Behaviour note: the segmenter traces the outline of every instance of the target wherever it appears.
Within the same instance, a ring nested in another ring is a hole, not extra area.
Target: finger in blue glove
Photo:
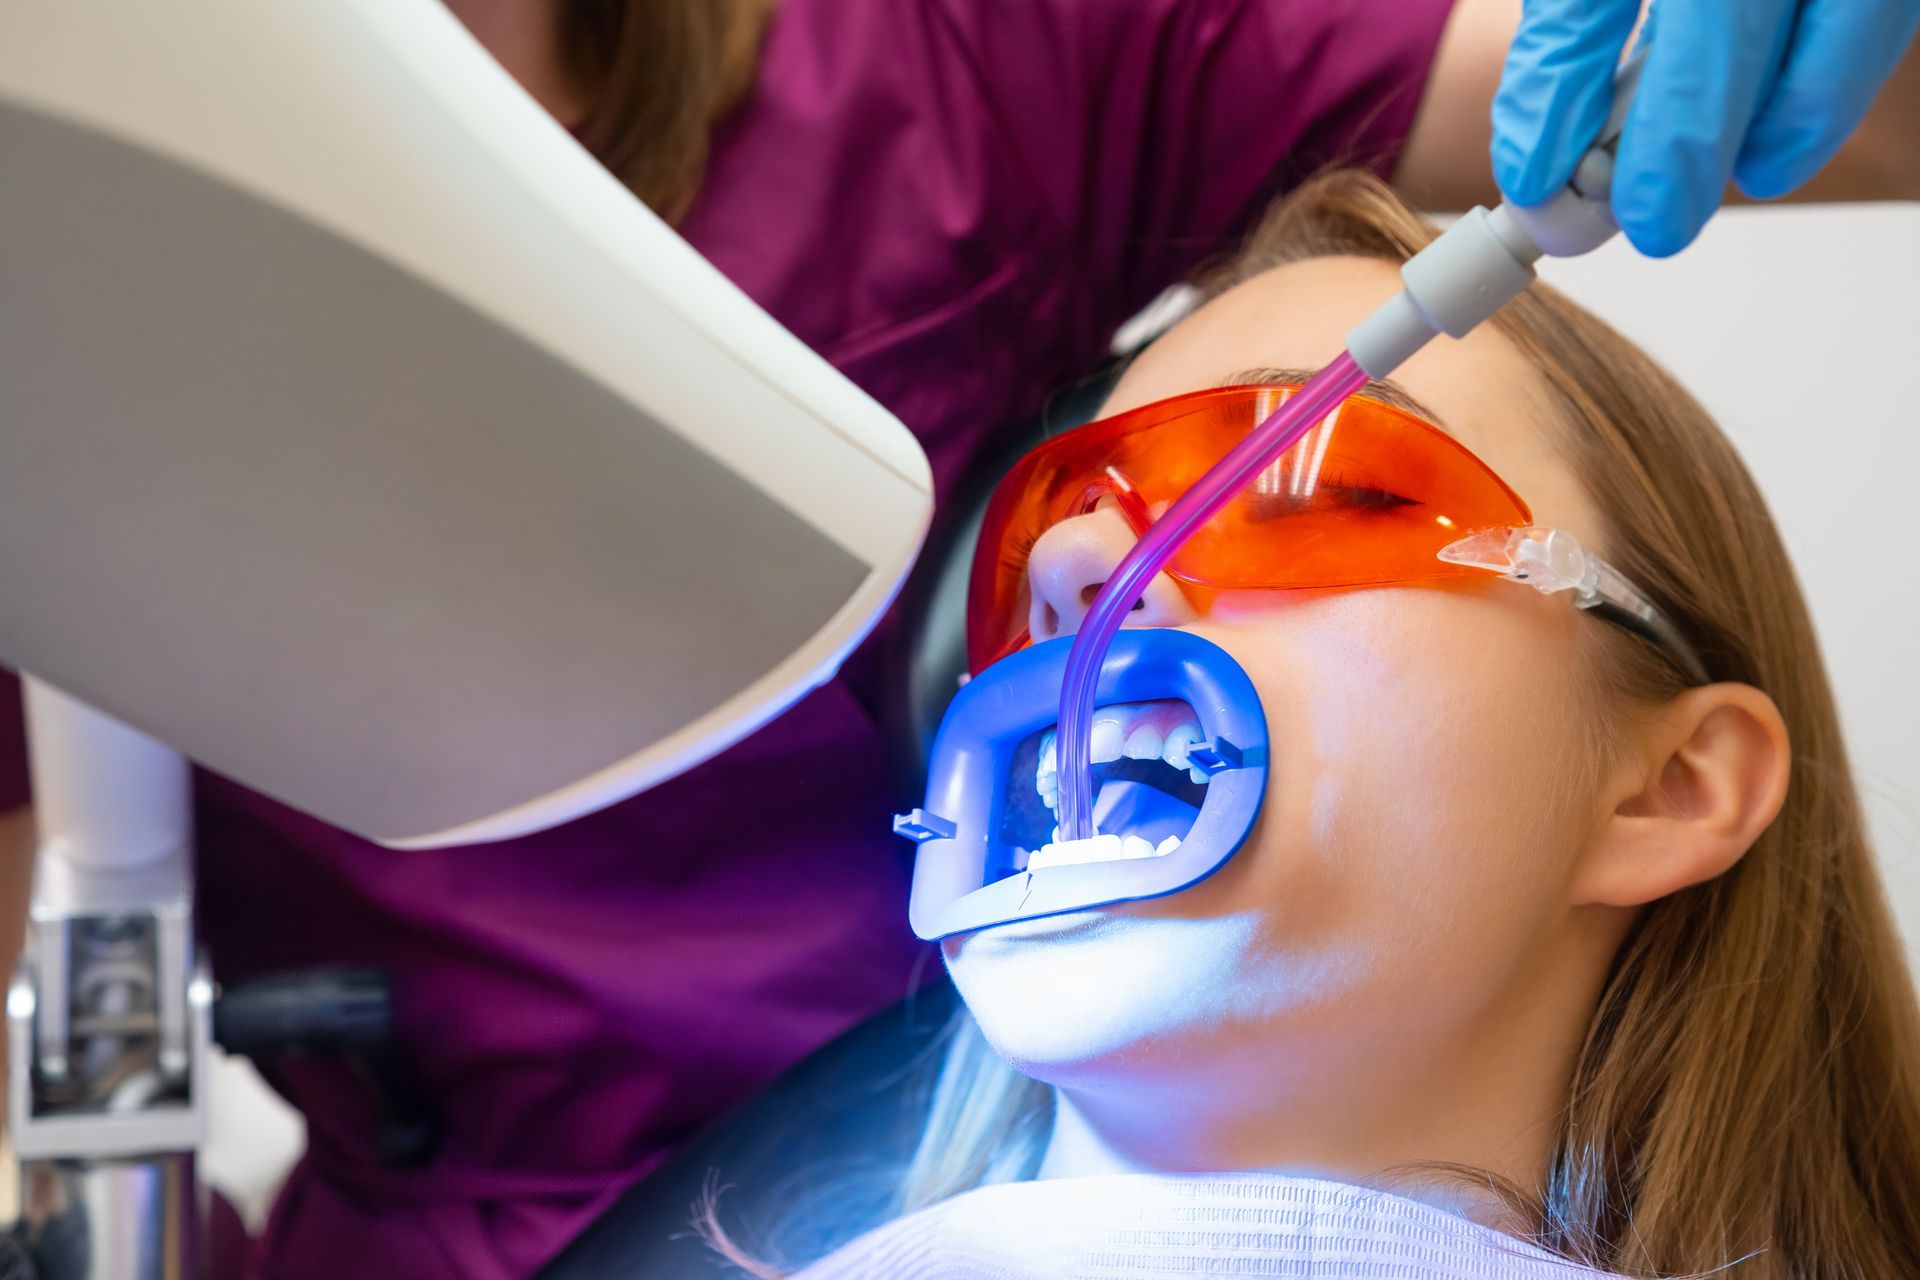
[[[1613,171],[1612,209],[1624,234],[1643,252],[1656,257],[1674,254],[1691,242],[1722,201],[1749,124],[1781,71],[1795,24],[1795,0],[1676,0],[1661,7],[1659,37],[1651,43],[1639,87],[1624,124]]]
[[[1527,0],[1494,101],[1492,157],[1495,177],[1506,196],[1521,205],[1541,204],[1567,184],[1606,120],[1610,108],[1614,73],[1639,11],[1639,0]]]
[[[1734,164],[1734,177],[1742,191],[1756,198],[1774,198],[1801,186],[1831,158],[1862,121],[1877,90],[1891,75],[1920,30],[1920,0],[1881,0],[1875,3],[1843,3],[1832,0],[1814,0],[1801,10],[1784,66],[1746,134]]]

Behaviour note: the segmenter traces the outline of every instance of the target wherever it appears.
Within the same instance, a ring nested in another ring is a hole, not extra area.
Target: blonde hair
[[[776,0],[565,0],[561,9],[561,49],[569,72],[592,91],[594,107],[582,130],[582,143],[662,218],[676,222],[692,202],[704,174],[713,130],[748,97],[754,82],[760,48]]]
[[[1920,1018],[1905,957],[1876,873],[1813,627],[1784,548],[1751,476],[1703,408],[1647,356],[1565,297],[1537,284],[1491,322],[1532,361],[1556,410],[1557,446],[1603,514],[1607,556],[1678,622],[1717,680],[1746,682],[1770,694],[1786,718],[1794,749],[1783,811],[1730,872],[1651,905],[1618,954],[1577,1061],[1544,1186],[1521,1189],[1469,1170],[1433,1165],[1428,1174],[1471,1177],[1500,1189],[1536,1243],[1583,1264],[1636,1276],[1694,1275],[1741,1261],[1738,1274],[1768,1280],[1907,1280],[1920,1275]],[[1031,1167],[1044,1143],[1052,1091],[1005,1066],[962,1012],[921,1145],[903,1179],[897,1207],[904,1213]],[[1280,203],[1232,258],[1203,279],[1212,294],[1287,262],[1339,254],[1403,261],[1432,239],[1434,231],[1371,175],[1345,171],[1319,178]],[[1637,700],[1674,697],[1686,680],[1656,648],[1612,628],[1586,628],[1602,743],[1613,741],[1607,717]]]

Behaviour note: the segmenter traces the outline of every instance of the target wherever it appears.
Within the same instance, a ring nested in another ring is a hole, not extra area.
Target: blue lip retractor
[[[925,805],[894,820],[894,830],[918,843],[910,907],[911,927],[921,939],[932,940],[1005,922],[1166,895],[1191,885],[1217,869],[1242,845],[1259,814],[1268,775],[1269,745],[1264,711],[1249,677],[1222,648],[1196,635],[1173,629],[1129,629],[1116,635],[1097,684],[1097,705],[1182,698],[1195,712],[1202,738],[1188,753],[1191,764],[1210,775],[1196,816],[1180,845],[1162,855],[1026,868],[1027,852],[1006,835],[1008,806],[1019,802],[1013,788],[1032,785],[1017,775],[1015,755],[1030,763],[1035,736],[1054,725],[1070,636],[1023,649],[993,665],[961,689],[946,713],[934,742]]]

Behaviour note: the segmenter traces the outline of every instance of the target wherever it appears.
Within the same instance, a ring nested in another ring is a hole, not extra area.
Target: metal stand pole
[[[33,1258],[35,1276],[43,1280],[59,1277],[111,1277],[115,1280],[186,1280],[201,1274],[196,1251],[200,1212],[192,1155],[171,1155],[136,1161],[23,1161],[22,1216],[18,1232]]]
[[[27,945],[8,992],[10,1131],[21,1168],[26,1238],[44,1280],[188,1280],[199,1275],[199,1205],[193,1177],[193,1152],[205,1138],[212,985],[193,953],[190,774],[179,753],[29,676],[24,683],[39,842]]]

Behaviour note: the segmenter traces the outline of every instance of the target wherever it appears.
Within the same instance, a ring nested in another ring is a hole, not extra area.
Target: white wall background
[[[1698,242],[1671,260],[1647,261],[1619,239],[1586,258],[1543,263],[1541,276],[1600,314],[1664,363],[1716,416],[1755,473],[1790,549],[1815,617],[1881,863],[1916,970],[1920,969],[1920,458],[1920,204],[1734,208],[1717,215]]]

